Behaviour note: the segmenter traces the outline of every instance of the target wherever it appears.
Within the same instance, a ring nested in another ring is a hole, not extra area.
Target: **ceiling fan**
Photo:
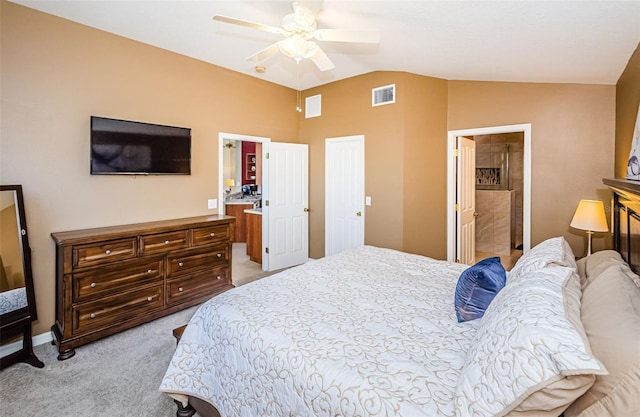
[[[294,0],[292,7],[293,13],[286,15],[282,20],[281,27],[277,27],[220,15],[213,16],[213,20],[242,26],[263,31],[282,35],[284,38],[251,56],[246,59],[255,62],[261,61],[280,51],[285,55],[294,59],[299,62],[303,59],[310,58],[321,71],[332,70],[335,66],[326,54],[315,41],[342,42],[367,43],[377,43],[381,40],[379,31],[374,29],[318,29],[314,13]]]

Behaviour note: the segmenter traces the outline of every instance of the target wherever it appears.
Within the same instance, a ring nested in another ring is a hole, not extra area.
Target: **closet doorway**
[[[523,252],[530,248],[530,209],[531,205],[530,192],[531,128],[530,124],[524,124],[452,131],[448,134],[448,157],[447,258],[450,262],[460,258],[459,245],[460,237],[457,222],[458,197],[457,192],[460,179],[457,172],[456,141],[459,136],[473,139],[476,147],[476,165],[473,179],[467,178],[467,183],[475,184],[475,218],[474,229],[475,262],[491,256],[499,256],[505,267],[509,269]]]

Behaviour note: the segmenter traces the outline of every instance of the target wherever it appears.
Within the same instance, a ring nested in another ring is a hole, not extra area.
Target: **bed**
[[[621,243],[616,232],[616,251],[601,251],[578,261],[563,237],[549,238],[527,252],[507,274],[494,260],[486,260],[471,267],[368,245],[314,261],[220,294],[202,305],[187,325],[159,389],[178,403],[178,416],[232,416],[425,416],[440,417],[491,416],[640,416],[640,316],[640,280],[626,261],[636,251]],[[635,223],[630,194],[623,196],[615,190],[616,231]]]

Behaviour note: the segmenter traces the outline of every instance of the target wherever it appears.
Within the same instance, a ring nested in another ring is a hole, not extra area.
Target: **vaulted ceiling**
[[[280,40],[281,35],[213,20],[215,14],[279,27],[283,16],[291,13],[291,1],[221,1],[131,0],[125,1],[51,0],[45,1],[11,0],[16,3],[83,24],[292,88],[302,90],[349,77],[378,70],[401,71],[452,80],[609,84],[615,84],[640,40],[640,0],[628,1],[525,1],[351,1],[331,0],[298,2],[315,11],[318,28],[378,29],[382,38],[378,44],[365,44],[317,41],[335,66],[334,70],[320,71],[308,58],[300,62],[278,53],[258,62],[249,62],[246,58]],[[265,67],[262,74],[255,70],[256,64]]]

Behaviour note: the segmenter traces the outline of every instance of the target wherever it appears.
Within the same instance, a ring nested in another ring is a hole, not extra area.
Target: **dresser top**
[[[58,245],[64,245],[82,243],[99,240],[125,238],[145,234],[149,234],[166,232],[189,228],[211,226],[219,224],[229,224],[235,221],[235,217],[216,214],[212,215],[156,221],[124,225],[120,225],[59,232],[50,233],[53,239]]]

